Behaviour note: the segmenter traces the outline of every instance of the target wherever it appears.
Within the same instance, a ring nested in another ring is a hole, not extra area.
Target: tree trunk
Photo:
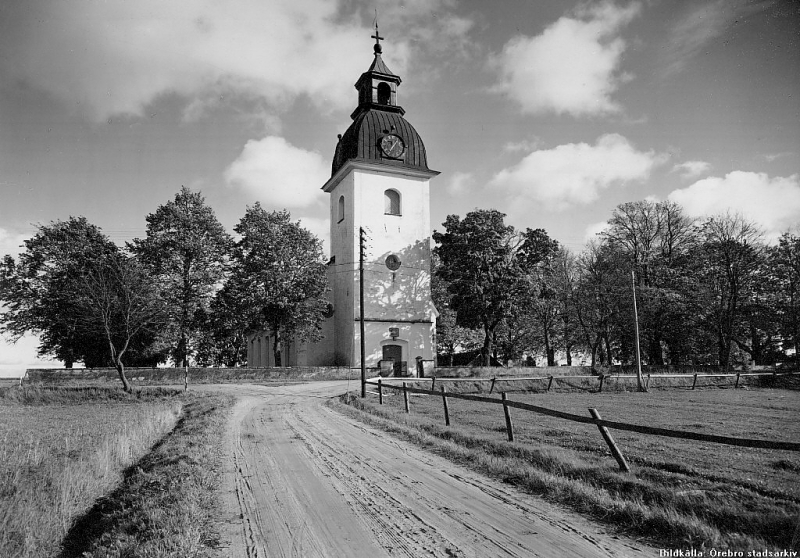
[[[118,375],[123,385],[123,390],[129,393],[132,392],[131,386],[127,379],[125,374],[124,365],[120,357],[115,362],[115,367],[118,373]]]
[[[492,341],[491,338],[491,332],[488,326],[484,325],[484,330],[485,334],[484,343],[482,349],[482,356],[483,366],[487,367],[490,366],[490,358]]]
[[[275,332],[274,337],[273,347],[274,361],[276,367],[281,367],[281,353],[279,341],[279,336],[277,332]]]
[[[547,360],[547,366],[555,366],[554,351],[555,350],[551,347],[551,343],[548,329],[546,320],[543,320],[542,324],[543,328],[544,338]]]

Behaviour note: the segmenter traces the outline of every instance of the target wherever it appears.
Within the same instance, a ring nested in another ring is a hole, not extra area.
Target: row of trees
[[[126,390],[130,388],[125,375],[125,365],[153,365],[171,360],[178,366],[188,365],[190,357],[198,364],[235,366],[245,362],[247,331],[269,330],[276,341],[276,360],[280,362],[279,341],[290,338],[313,339],[319,337],[319,324],[326,309],[327,282],[321,242],[282,211],[267,212],[257,203],[248,210],[234,229],[240,239],[236,242],[224,229],[201,195],[183,187],[174,199],[147,216],[146,236],[119,248],[82,216],[41,226],[17,259],[6,255],[0,265],[0,301],[4,306],[0,328],[14,340],[29,332],[40,336],[40,356],[54,356],[68,367],[79,361],[90,367],[114,365]]]
[[[570,365],[574,354],[588,355],[593,366],[632,362],[635,356],[633,290],[638,298],[643,361],[650,364],[716,364],[726,367],[739,360],[764,364],[782,360],[800,344],[800,237],[786,232],[775,246],[766,245],[758,228],[736,214],[697,220],[687,217],[678,204],[644,201],[618,205],[604,231],[579,254],[572,254],[541,229],[514,230],[497,210],[475,210],[464,217],[448,216],[442,232],[434,232],[433,297],[440,314],[436,331],[440,363],[452,362],[453,354],[476,349],[485,364],[543,357],[551,367],[560,352]],[[226,232],[200,194],[185,188],[147,217],[146,236],[119,248],[83,217],[41,225],[17,260],[7,255],[0,264],[0,329],[14,339],[31,332],[41,337],[40,354],[91,367],[115,365],[126,388],[124,365],[154,365],[171,359],[178,367],[187,364],[236,366],[245,362],[247,332],[267,329],[274,340],[275,361],[281,363],[280,342],[291,339],[316,340],[327,305],[327,284],[321,242],[282,211],[267,212],[258,204],[248,208],[235,229],[238,241]]]
[[[479,349],[485,364],[493,357],[502,362],[540,356],[552,367],[558,350],[570,365],[576,352],[589,356],[592,366],[635,362],[633,294],[635,290],[639,306],[642,358],[648,364],[715,364],[726,368],[735,362],[771,363],[788,359],[787,354],[797,350],[800,336],[800,237],[786,232],[775,246],[766,245],[760,229],[740,216],[730,214],[699,220],[688,218],[679,205],[669,202],[642,201],[622,204],[615,209],[606,229],[579,254],[572,254],[540,229],[519,231],[504,223],[504,214],[491,210],[475,210],[462,219],[451,215],[444,223],[444,232],[435,232],[434,298],[441,315],[437,327],[438,349],[445,362],[458,350]]]

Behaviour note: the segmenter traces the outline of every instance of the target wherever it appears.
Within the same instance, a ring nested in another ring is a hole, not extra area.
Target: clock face
[[[380,143],[381,150],[387,157],[396,158],[402,157],[405,151],[405,145],[403,139],[394,134],[387,134],[381,138]]]
[[[401,265],[401,262],[398,256],[393,254],[386,257],[385,263],[388,269],[392,271],[395,271],[399,269]]]

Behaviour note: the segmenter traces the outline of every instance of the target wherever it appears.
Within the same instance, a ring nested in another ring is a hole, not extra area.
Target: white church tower
[[[366,366],[377,367],[380,361],[394,361],[395,373],[416,375],[419,359],[425,368],[432,367],[435,353],[435,322],[437,314],[431,299],[430,280],[430,179],[439,173],[428,168],[425,147],[419,135],[404,117],[405,111],[397,102],[397,89],[402,80],[383,63],[379,36],[376,29],[373,62],[357,81],[358,105],[351,116],[353,123],[339,139],[332,164],[332,175],[322,188],[330,196],[331,242],[331,278],[333,313],[334,354],[337,363],[360,367],[359,249],[361,228],[365,231],[364,296]]]
[[[365,233],[364,296],[365,366],[400,375],[417,375],[419,370],[427,370],[434,366],[436,311],[431,299],[431,242],[429,180],[440,173],[428,169],[425,147],[419,135],[404,117],[405,111],[397,102],[397,89],[402,80],[383,63],[381,41],[376,27],[373,63],[357,80],[358,106],[351,115],[353,122],[339,138],[332,164],[332,176],[321,188],[330,196],[331,256],[328,272],[332,314],[322,326],[323,339],[316,343],[294,344],[286,352],[289,366],[310,366],[333,365],[356,367],[361,365],[360,344],[359,265],[360,231]],[[271,366],[271,359],[265,348],[270,338],[263,332],[252,335],[248,347],[248,366]]]

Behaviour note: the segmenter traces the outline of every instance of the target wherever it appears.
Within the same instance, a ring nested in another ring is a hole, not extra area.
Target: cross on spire
[[[379,41],[384,40],[384,37],[380,36],[378,29],[377,11],[376,9],[375,26],[375,34],[370,37],[375,39],[374,51],[377,54],[381,53],[382,48]]]

